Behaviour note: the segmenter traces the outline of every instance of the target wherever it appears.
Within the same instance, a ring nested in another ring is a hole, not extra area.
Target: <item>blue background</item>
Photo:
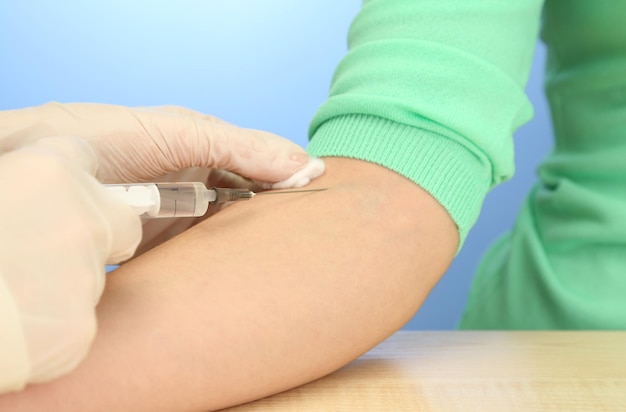
[[[304,2],[239,0],[120,1],[90,2],[76,0],[57,2],[23,0],[0,3],[0,109],[11,109],[41,104],[49,101],[72,102],[86,101],[130,105],[180,105],[217,116],[238,125],[272,131],[305,146],[308,121],[326,96],[334,68],[345,52],[347,28],[361,5],[357,0],[321,0]],[[535,178],[535,167],[551,146],[551,130],[542,88],[542,72],[546,50],[538,45],[527,90],[535,109],[535,118],[515,134],[517,172],[515,178],[490,192],[478,223],[468,237],[464,248],[406,329],[452,329],[462,311],[474,269],[481,255],[494,239],[510,227],[520,204]]]

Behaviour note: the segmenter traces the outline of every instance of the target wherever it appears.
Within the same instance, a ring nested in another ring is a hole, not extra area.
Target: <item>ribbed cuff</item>
[[[491,177],[491,167],[465,147],[446,137],[428,130],[409,126],[373,116],[355,114],[335,117],[323,123],[315,132],[306,150],[313,156],[333,156],[353,158],[372,162],[381,165],[402,175],[414,182],[428,192],[446,209],[457,226],[459,234],[459,251],[469,230],[477,220],[484,198],[490,187]]]

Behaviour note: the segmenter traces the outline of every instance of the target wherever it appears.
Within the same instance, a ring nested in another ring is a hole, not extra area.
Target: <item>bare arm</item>
[[[0,410],[35,410],[45,404],[45,410],[115,410],[156,411],[217,409],[262,397],[311,381],[343,366],[388,336],[408,321],[449,264],[457,247],[457,229],[443,208],[423,190],[401,176],[374,164],[343,158],[327,158],[327,173],[309,187],[329,187],[327,191],[279,196],[267,196],[234,205],[110,274],[105,294],[99,307],[99,333],[90,356],[75,372],[53,383],[32,387],[19,394],[0,397]]]

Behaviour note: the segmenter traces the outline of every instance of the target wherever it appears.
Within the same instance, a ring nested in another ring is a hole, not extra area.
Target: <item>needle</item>
[[[293,193],[310,192],[315,192],[324,191],[328,189],[326,188],[322,188],[318,189],[314,189],[294,190],[274,191],[256,192],[255,191],[255,195],[264,195],[283,194]]]

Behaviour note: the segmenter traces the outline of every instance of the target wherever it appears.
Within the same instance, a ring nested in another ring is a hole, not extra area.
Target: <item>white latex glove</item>
[[[0,188],[2,195],[0,212],[0,392],[19,390],[26,384],[47,381],[70,371],[82,360],[88,350],[96,332],[95,307],[103,290],[105,264],[119,262],[131,257],[141,238],[141,221],[132,210],[103,188],[94,176],[97,166],[95,153],[83,140],[75,138],[43,139],[0,156]]]
[[[265,189],[295,187],[303,185],[323,172],[323,162],[317,160],[310,164],[308,155],[302,148],[286,139],[270,133],[236,127],[216,118],[178,107],[136,108],[99,104],[66,104],[51,103],[38,107],[0,112],[0,154],[41,138],[52,136],[78,136],[84,138],[95,150],[100,165],[96,176],[102,183],[129,183],[147,181],[199,181],[211,184],[209,174],[216,170],[224,170],[249,179]],[[196,223],[198,219],[180,218],[145,221],[141,252],[161,243]],[[291,178],[298,171],[299,179]]]
[[[0,154],[44,137],[63,136],[75,136],[83,138],[92,145],[98,157],[99,167],[96,177],[103,183],[127,183],[146,181],[188,168],[224,169],[250,179],[269,184],[287,179],[308,163],[308,156],[302,148],[286,139],[271,133],[237,127],[216,118],[178,107],[133,108],[111,105],[82,103],[68,104],[50,103],[42,106],[0,112]]]

